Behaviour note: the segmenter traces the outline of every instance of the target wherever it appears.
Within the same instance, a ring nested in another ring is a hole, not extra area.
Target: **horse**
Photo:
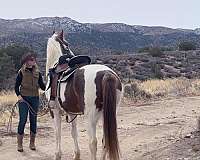
[[[111,160],[120,160],[120,152],[118,139],[117,132],[117,127],[116,112],[117,106],[119,106],[122,95],[122,84],[117,74],[110,68],[104,65],[98,64],[87,64],[75,70],[71,79],[60,84],[60,89],[56,91],[60,97],[60,103],[57,96],[55,100],[50,100],[50,90],[46,90],[46,96],[49,102],[49,106],[53,112],[54,118],[54,123],[56,138],[56,143],[55,160],[61,160],[61,114],[60,110],[61,108],[68,114],[70,119],[72,120],[71,125],[72,125],[71,132],[72,137],[74,141],[74,160],[80,160],[80,150],[78,142],[77,121],[74,114],[67,111],[70,106],[72,108],[76,106],[83,108],[84,114],[88,122],[89,148],[90,150],[90,160],[96,160],[97,147],[96,126],[98,121],[102,116],[103,128],[102,147],[101,160],[105,160],[107,156]],[[47,84],[50,80],[48,75],[49,69],[55,66],[59,59],[59,57],[66,53],[74,55],[70,49],[68,43],[64,38],[64,34],[62,30],[62,32],[54,32],[52,36],[48,39],[47,46],[47,57],[46,66]]]

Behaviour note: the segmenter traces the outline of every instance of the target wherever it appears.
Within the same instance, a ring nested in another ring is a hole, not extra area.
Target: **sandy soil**
[[[118,111],[118,129],[119,141],[122,154],[122,160],[191,160],[195,160],[200,159],[200,146],[199,133],[197,130],[197,123],[200,113],[200,97],[186,97],[182,98],[178,98],[166,99],[161,101],[157,101],[142,105],[135,105],[134,102],[124,102],[120,107]],[[16,134],[10,135],[7,134],[5,125],[0,127],[0,160],[53,160],[54,156],[55,142],[53,126],[50,116],[46,116],[39,118],[37,141],[37,151],[32,151],[28,149],[29,135],[29,129],[27,124],[24,145],[24,152],[19,154],[16,150]],[[70,132],[70,125],[65,123],[65,119],[63,116],[62,131],[62,159],[73,159],[73,141]],[[81,160],[88,160],[89,158],[88,140],[87,133],[87,123],[84,117],[79,117],[78,120],[79,142],[81,151]],[[98,144],[98,159],[99,159],[101,151],[102,123],[99,123],[97,128]],[[17,123],[14,123],[13,131],[16,130]]]

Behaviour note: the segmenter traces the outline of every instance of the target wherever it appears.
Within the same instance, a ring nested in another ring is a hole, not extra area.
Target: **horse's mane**
[[[55,32],[52,37],[48,39],[47,48],[47,55],[46,70],[46,76],[48,73],[49,69],[53,67],[54,66],[56,62],[58,62],[59,57],[63,54],[62,53],[59,42],[58,43],[55,39],[57,35]]]

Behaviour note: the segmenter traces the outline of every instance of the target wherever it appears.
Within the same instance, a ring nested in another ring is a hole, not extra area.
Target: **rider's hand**
[[[18,101],[22,101],[23,99],[21,95],[18,95],[20,96],[16,96],[18,97]]]

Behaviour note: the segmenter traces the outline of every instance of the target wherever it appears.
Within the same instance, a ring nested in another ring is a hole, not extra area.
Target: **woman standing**
[[[31,150],[36,150],[35,144],[35,140],[37,125],[37,115],[34,113],[37,113],[39,104],[39,88],[40,88],[45,91],[45,85],[42,78],[41,74],[36,63],[36,55],[33,53],[29,53],[25,55],[22,58],[21,62],[22,66],[18,73],[16,80],[15,87],[15,92],[18,98],[19,102],[19,119],[17,140],[18,146],[17,144],[17,149],[19,152],[23,152],[23,142],[24,130],[26,123],[28,114],[29,112],[30,130],[30,144],[29,146]],[[33,111],[30,110],[30,106],[31,108]]]

